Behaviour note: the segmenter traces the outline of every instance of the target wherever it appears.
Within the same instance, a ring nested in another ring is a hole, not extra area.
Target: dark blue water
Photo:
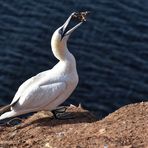
[[[76,90],[66,103],[72,103],[76,104],[80,103],[90,110],[96,111],[103,116],[126,104],[143,101],[148,101],[148,1],[144,0],[111,0],[83,0],[71,0],[67,1],[63,0],[59,1],[43,0],[1,0],[0,3],[0,104],[7,104],[11,101],[20,84],[27,79],[36,74],[52,67],[57,61],[52,54],[50,46],[50,41],[52,34],[59,26],[63,24],[71,12],[79,10],[87,10],[91,11],[88,21],[84,24],[75,32],[73,34],[69,42],[69,49],[75,56],[77,60],[77,64],[80,81]]]

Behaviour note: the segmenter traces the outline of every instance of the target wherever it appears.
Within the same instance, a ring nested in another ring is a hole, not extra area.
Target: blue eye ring
[[[59,33],[62,37],[63,33],[63,29],[62,27],[59,31]]]
[[[59,33],[61,36],[61,40],[62,40],[66,32],[62,30],[64,29],[62,27],[59,31]]]

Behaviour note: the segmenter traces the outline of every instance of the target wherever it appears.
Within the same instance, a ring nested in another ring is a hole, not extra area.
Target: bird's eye
[[[62,27],[59,31],[59,33],[62,37],[63,32],[63,28]]]

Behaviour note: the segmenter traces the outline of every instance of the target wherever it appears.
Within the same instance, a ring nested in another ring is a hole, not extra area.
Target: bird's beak
[[[70,35],[74,30],[80,26],[83,22],[81,22],[76,25],[67,31],[66,28],[67,30],[68,25],[70,22],[74,14],[75,13],[72,13],[63,25],[62,28],[62,38],[65,36]]]

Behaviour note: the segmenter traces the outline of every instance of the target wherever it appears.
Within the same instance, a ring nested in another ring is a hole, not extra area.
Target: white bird
[[[59,61],[52,69],[45,71],[42,72],[32,77],[24,82],[19,88],[10,104],[4,107],[0,110],[1,116],[0,115],[0,120],[32,112],[35,112],[43,110],[47,110],[51,111],[54,110],[69,97],[76,87],[78,83],[78,76],[76,66],[76,62],[74,57],[69,51],[67,47],[67,41],[72,32],[82,24],[84,22],[80,22],[72,28],[70,30],[66,31],[66,29],[68,25],[74,14],[75,13],[72,13],[63,25],[56,30],[53,35],[51,41],[51,45],[52,51],[54,55]]]

